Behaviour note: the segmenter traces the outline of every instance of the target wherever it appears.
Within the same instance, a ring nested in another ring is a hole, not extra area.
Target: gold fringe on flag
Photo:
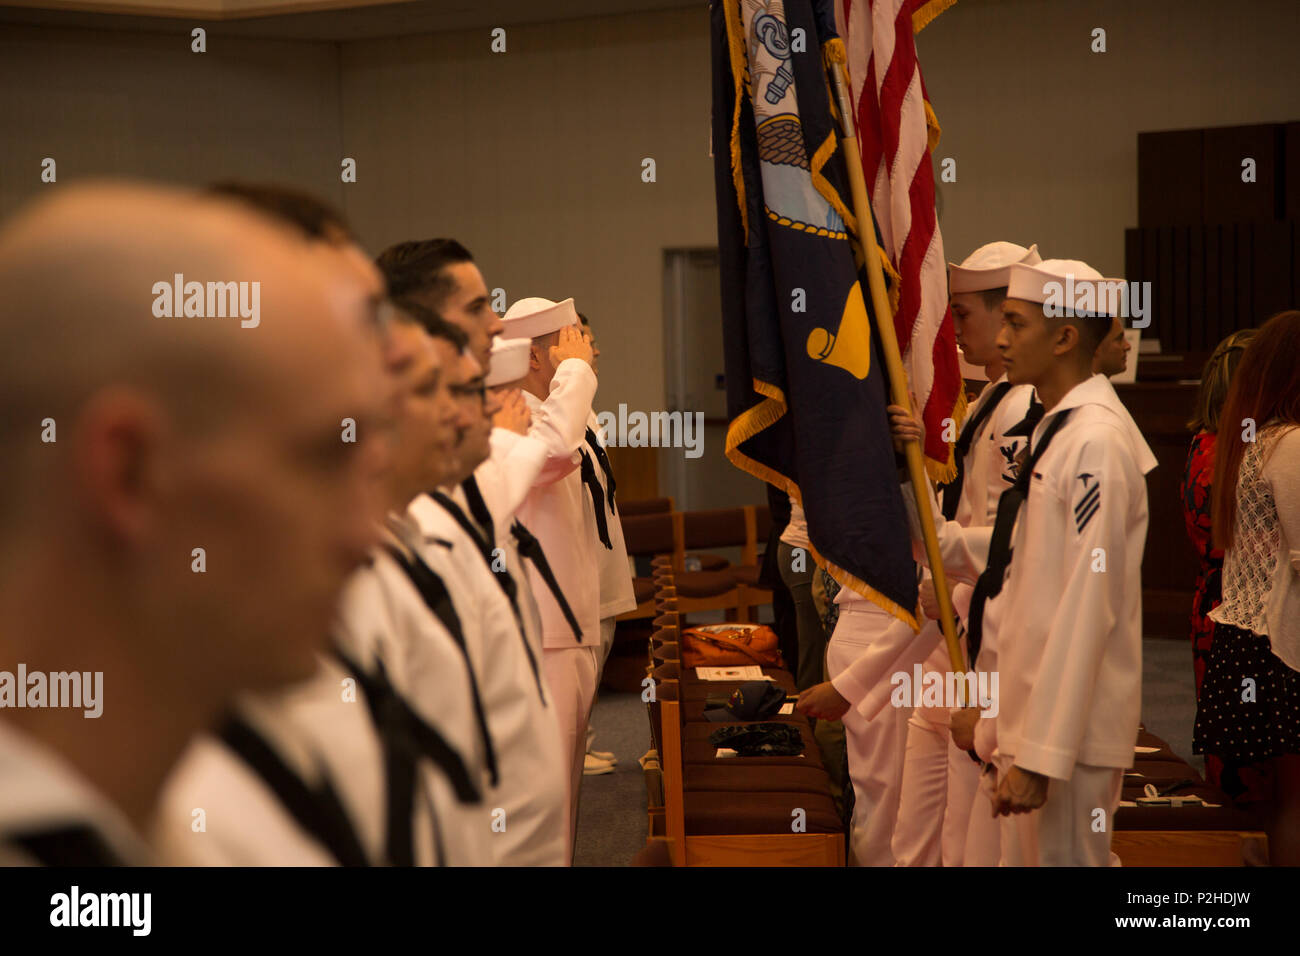
[[[834,208],[846,225],[849,232],[856,234],[858,230],[856,217],[837,190],[833,188],[823,175],[822,170],[838,147],[838,136],[833,128],[825,140],[818,148],[811,159],[810,165],[811,179],[818,192]],[[835,38],[823,44],[823,60],[828,67],[833,63],[845,62],[846,52],[842,39]],[[834,112],[838,113],[838,106],[828,84],[824,77],[827,98]]]
[[[942,13],[955,4],[958,0],[929,0],[913,13],[913,31],[914,35],[918,34],[936,18]]]
[[[732,176],[737,195],[745,246],[748,246],[748,227],[747,204],[743,172],[741,165],[740,136],[741,104],[750,83],[745,42],[738,0],[725,0],[724,5],[729,51],[729,56],[733,79],[734,108],[730,136],[730,152]]]
[[[802,491],[791,478],[744,454],[739,448],[739,444],[773,424],[787,412],[782,391],[772,385],[754,380],[754,389],[762,394],[780,396],[767,398],[762,402],[738,416],[729,426],[726,441],[726,456],[734,466],[784,491],[803,507]],[[825,558],[810,543],[809,550],[815,562],[842,586],[848,588],[896,618],[907,623],[914,632],[919,631],[919,608],[908,610],[849,572]]]
[[[953,442],[947,443],[948,453],[946,462],[940,462],[926,456],[925,460],[927,476],[936,484],[944,484],[951,481],[956,477],[957,469],[955,458],[955,446]],[[968,411],[968,404],[965,392],[965,386],[962,382],[950,416],[955,424],[955,428],[960,428]]]

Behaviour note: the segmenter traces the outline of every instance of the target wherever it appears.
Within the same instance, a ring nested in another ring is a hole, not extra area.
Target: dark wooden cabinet
[[[1300,123],[1272,124],[1138,133],[1138,226],[1142,228],[1207,225],[1296,219],[1300,203]],[[1252,181],[1243,180],[1244,161],[1253,160]]]
[[[1126,279],[1151,283],[1151,324],[1142,335],[1159,339],[1162,354],[1141,356],[1137,383],[1116,388],[1160,463],[1148,477],[1149,528],[1142,573],[1145,632],[1150,636],[1187,637],[1197,562],[1183,522],[1180,488],[1190,437],[1185,424],[1193,408],[1202,366],[1219,341],[1238,329],[1257,326],[1271,316],[1300,302],[1300,122],[1138,134],[1138,227],[1125,232]],[[1254,160],[1254,182],[1242,181],[1243,159]]]
[[[1138,175],[1139,227],[1161,225],[1198,225],[1204,221],[1203,195],[1204,184],[1203,157],[1204,130],[1196,130],[1138,133]]]
[[[1197,386],[1183,381],[1141,382],[1116,385],[1116,391],[1134,419],[1159,463],[1147,477],[1148,531],[1141,574],[1143,593],[1143,630],[1150,637],[1187,638],[1197,569],[1196,555],[1184,528],[1180,488],[1191,436],[1185,426],[1195,401]]]
[[[1268,222],[1189,226],[1167,226],[1126,230],[1125,276],[1128,280],[1151,282],[1151,324],[1143,335],[1158,338],[1163,352],[1211,353],[1219,341],[1237,329],[1257,326],[1274,314],[1300,303],[1300,233],[1295,222],[1272,221]]]
[[[1203,158],[1202,165],[1204,222],[1208,224],[1270,221],[1283,218],[1284,158],[1283,154],[1284,126],[1280,124],[1207,129],[1203,131]],[[1243,163],[1246,159],[1253,161],[1253,181],[1243,181]]]

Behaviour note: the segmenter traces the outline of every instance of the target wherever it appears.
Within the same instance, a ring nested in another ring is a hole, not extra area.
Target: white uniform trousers
[[[897,866],[939,866],[943,860],[941,839],[944,827],[949,761],[949,734],[947,726],[923,716],[918,709],[913,711],[908,721],[906,743],[897,819],[892,841],[892,852]]]
[[[600,619],[600,671],[603,675],[603,669],[613,645],[617,620],[616,615]]]
[[[560,727],[562,751],[568,761],[569,809],[568,844],[570,859],[573,853],[579,797],[585,758],[587,728],[596,691],[599,669],[599,649],[594,647],[574,647],[570,648],[544,648],[543,668]]]
[[[965,847],[972,808],[977,795],[981,765],[973,760],[968,753],[957,748],[949,736],[947,742],[947,791],[942,834],[942,862],[944,866],[965,866]],[[991,819],[991,805],[985,813]],[[995,857],[989,865],[997,865]]]
[[[910,708],[898,708],[888,705],[869,722],[853,707],[843,716],[849,773],[854,789],[855,801],[850,838],[850,863],[861,866],[893,866],[891,843],[897,814]],[[851,663],[894,621],[893,617],[869,601],[841,603],[839,619],[827,650],[827,673],[833,678]]]
[[[892,846],[897,866],[927,866],[998,865],[998,825],[992,816],[990,800],[978,794],[980,765],[952,743],[947,726],[927,719],[914,711],[910,719],[898,815]],[[965,858],[973,807],[978,811],[982,805],[983,816],[975,822],[980,863]]]
[[[969,867],[991,867],[999,865],[1001,854],[1001,820],[993,816],[993,797],[998,777],[996,769],[990,769],[982,775],[973,794],[969,811],[961,865]]]
[[[613,644],[615,630],[617,621],[615,616],[610,616],[601,619],[600,624],[601,656],[596,685],[598,689],[603,678],[603,671]],[[589,722],[586,733],[586,753],[590,753],[594,745],[595,729]]]
[[[1114,815],[1120,800],[1123,771],[1117,768],[1105,768],[1076,764],[1069,781],[1050,780],[1045,805],[1032,813],[1001,817],[1001,866],[1119,866],[1119,858],[1110,851]],[[998,757],[999,774],[1004,776],[1014,762],[1014,758]]]

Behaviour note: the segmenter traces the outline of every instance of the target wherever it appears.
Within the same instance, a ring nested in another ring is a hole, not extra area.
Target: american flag
[[[932,152],[939,139],[939,126],[927,96],[913,36],[956,0],[838,0],[835,12],[838,32],[844,38],[865,181],[889,266],[896,333],[909,385],[921,408],[926,432],[925,456],[932,479],[949,480],[955,472],[950,444],[944,441],[944,419],[960,420],[966,408],[954,331],[948,304],[946,260],[936,214]]]

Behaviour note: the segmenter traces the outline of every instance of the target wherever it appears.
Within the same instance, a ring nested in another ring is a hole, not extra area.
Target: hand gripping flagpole
[[[846,64],[834,61],[830,66],[838,102],[843,146],[855,213],[858,221],[858,246],[866,265],[869,287],[890,381],[893,403],[912,410],[882,268],[874,243],[874,221],[865,183],[849,94],[850,87]],[[907,468],[913,486],[928,560],[940,610],[940,622],[954,673],[963,673],[967,670],[956,631],[953,607],[942,562],[927,486],[922,449],[919,441],[912,439],[904,443]],[[956,681],[959,706],[965,706],[963,681]]]

